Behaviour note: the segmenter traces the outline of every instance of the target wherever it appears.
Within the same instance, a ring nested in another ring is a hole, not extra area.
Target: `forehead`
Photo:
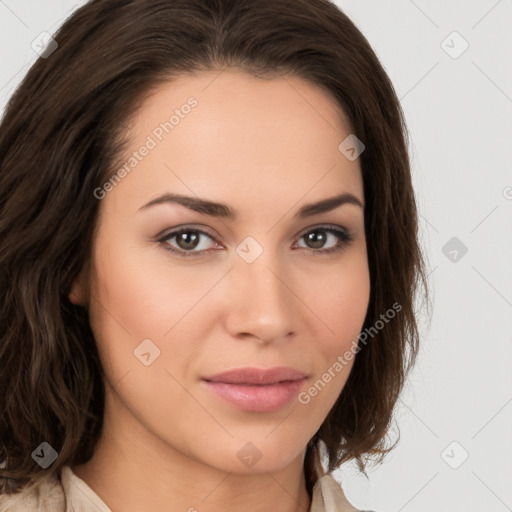
[[[111,195],[118,197],[123,189],[123,202],[138,203],[163,192],[190,193],[213,200],[225,201],[227,194],[236,192],[241,209],[252,200],[260,200],[260,207],[282,202],[283,194],[292,202],[307,194],[309,200],[342,192],[353,193],[362,199],[363,189],[359,162],[348,160],[337,147],[350,133],[350,127],[341,108],[327,92],[297,77],[283,76],[263,80],[233,69],[182,76],[156,87],[131,119],[129,127],[129,148],[118,165],[127,164],[132,155],[132,166],[127,165],[128,175]]]

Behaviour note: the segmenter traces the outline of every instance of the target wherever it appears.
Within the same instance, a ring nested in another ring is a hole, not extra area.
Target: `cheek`
[[[101,360],[107,379],[125,405],[141,419],[148,419],[157,423],[162,419],[174,418],[175,410],[188,410],[191,400],[178,383],[185,381],[186,370],[195,354],[195,346],[189,343],[176,343],[176,339],[197,339],[197,319],[190,323],[194,310],[187,314],[205,291],[203,287],[195,283],[190,274],[176,272],[163,274],[161,266],[156,265],[140,249],[114,248],[114,243],[97,253],[91,291],[90,323],[96,340]]]
[[[168,331],[193,307],[205,292],[208,284],[194,277],[193,270],[174,269],[164,264],[165,260],[158,251],[137,247],[130,247],[126,244],[118,243],[116,249],[114,243],[96,255],[96,270],[92,293],[104,309],[98,311],[99,318],[109,314],[108,322],[114,320],[131,335],[134,341],[139,338],[143,339],[149,337],[163,338]]]
[[[121,378],[128,370],[140,368],[141,362],[134,353],[144,346],[149,346],[158,356],[149,368],[159,367],[172,369],[176,376],[182,375],[200,347],[195,341],[206,337],[208,311],[202,306],[201,299],[219,278],[211,272],[203,278],[199,276],[197,269],[171,266],[163,252],[134,246],[112,238],[108,242],[100,241],[95,257],[95,263],[91,289],[90,321],[104,366],[112,381]],[[150,339],[156,348],[144,341]],[[175,340],[187,340],[187,343],[180,343]]]
[[[336,269],[331,268],[328,273],[317,275],[316,290],[322,284],[322,293],[310,294],[306,299],[317,316],[316,320],[315,349],[311,357],[316,359],[314,379],[299,397],[299,403],[316,419],[325,417],[334,404],[346,383],[357,356],[358,338],[364,323],[370,298],[370,278],[365,251],[355,252],[341,262]]]
[[[366,251],[354,251],[335,268],[331,267],[324,273],[316,276],[316,285],[312,288],[317,291],[308,295],[306,300],[318,317],[318,324],[322,326],[323,335],[319,336],[322,352],[332,358],[334,353],[338,355],[348,349],[351,344],[356,342],[363,325],[370,299],[370,279]]]

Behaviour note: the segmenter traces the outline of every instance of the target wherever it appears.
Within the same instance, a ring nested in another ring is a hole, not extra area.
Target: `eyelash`
[[[337,237],[339,241],[336,246],[326,249],[313,249],[303,248],[314,254],[320,254],[325,255],[340,252],[350,245],[354,240],[354,235],[345,229],[339,229],[333,226],[320,226],[307,229],[309,230],[300,233],[299,240],[303,238],[307,234],[318,231],[322,231],[333,235]],[[156,241],[162,244],[164,249],[172,253],[185,257],[198,257],[208,250],[200,251],[187,251],[179,250],[171,246],[167,243],[170,239],[180,234],[191,232],[205,235],[209,237],[214,241],[218,243],[210,233],[202,230],[185,226],[179,229],[169,233]]]

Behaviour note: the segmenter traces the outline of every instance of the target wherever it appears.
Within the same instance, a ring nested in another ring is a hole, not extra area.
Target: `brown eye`
[[[352,234],[345,230],[335,229],[331,227],[317,227],[304,233],[300,238],[305,240],[307,249],[311,249],[311,252],[323,254],[339,251],[350,245],[354,238]],[[325,248],[324,247],[329,241],[330,237],[335,244]]]
[[[209,239],[214,241],[212,236],[204,231],[190,228],[180,228],[182,229],[169,233],[157,241],[164,245],[164,248],[169,251],[186,257],[191,256],[199,256],[210,249],[206,240]],[[172,243],[170,242],[174,239],[176,240]]]
[[[175,235],[177,244],[181,249],[186,250],[195,249],[199,243],[200,236],[197,232],[185,231]]]
[[[306,241],[310,248],[318,249],[322,248],[328,238],[326,232],[321,230],[316,230],[309,233],[303,237]]]

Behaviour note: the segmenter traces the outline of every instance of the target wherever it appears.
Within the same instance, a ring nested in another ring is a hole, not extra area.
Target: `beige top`
[[[61,473],[60,480],[56,477],[51,478],[43,476],[30,486],[25,487],[20,493],[11,495],[0,495],[0,512],[113,512],[94,491],[67,466],[63,466]],[[313,489],[313,493],[310,512],[362,512],[352,506],[347,499],[340,485],[329,475],[325,475],[318,480]]]

